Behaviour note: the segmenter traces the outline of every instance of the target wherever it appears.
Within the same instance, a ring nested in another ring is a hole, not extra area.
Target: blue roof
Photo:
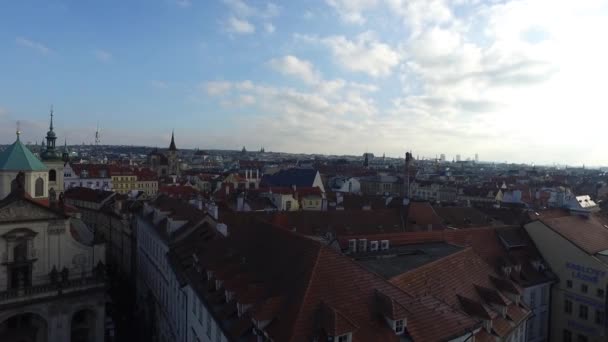
[[[263,186],[290,187],[294,185],[298,187],[309,187],[313,186],[314,181],[317,174],[317,170],[313,169],[305,168],[290,168],[292,169],[282,170],[272,175],[264,175],[261,181],[262,185]]]
[[[0,153],[0,170],[5,171],[46,171],[47,168],[25,145],[24,146],[18,138],[15,142]]]

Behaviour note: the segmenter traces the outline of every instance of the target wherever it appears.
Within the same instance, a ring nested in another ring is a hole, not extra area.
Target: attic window
[[[402,334],[404,331],[404,320],[396,320],[394,325],[394,329],[396,334]]]
[[[347,334],[341,335],[336,337],[336,341],[339,342],[350,342],[352,341],[350,332]]]

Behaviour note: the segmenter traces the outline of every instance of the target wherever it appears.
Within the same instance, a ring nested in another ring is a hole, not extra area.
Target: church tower
[[[48,168],[48,190],[54,189],[58,193],[64,191],[64,163],[61,152],[56,147],[56,142],[57,138],[54,131],[53,122],[54,113],[51,107],[50,116],[50,125],[46,137],[46,147],[42,152],[40,156],[42,161]]]
[[[169,175],[179,175],[180,170],[179,169],[179,163],[177,153],[178,152],[174,139],[174,132],[172,132],[172,135],[170,145],[167,154],[169,173]]]
[[[0,153],[0,199],[3,199],[11,193],[18,186],[17,177],[20,173],[23,175],[23,184],[25,192],[33,198],[38,199],[48,197],[48,173],[47,168],[20,140],[20,131],[17,129],[17,139],[13,144]]]

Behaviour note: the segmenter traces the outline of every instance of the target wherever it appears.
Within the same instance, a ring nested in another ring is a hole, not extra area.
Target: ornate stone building
[[[105,282],[104,278],[105,246],[97,243],[92,233],[76,215],[70,216],[70,210],[63,202],[63,194],[56,195],[55,186],[59,189],[63,171],[53,152],[55,138],[51,127],[47,138],[51,148],[43,152],[49,168],[36,158],[19,140],[19,131],[16,141],[0,154],[0,341],[15,342],[91,341],[98,342],[104,341],[105,299]],[[55,171],[55,178],[50,177],[50,171]]]
[[[172,133],[170,145],[167,151],[163,153],[157,150],[155,150],[148,155],[148,163],[151,169],[156,172],[158,177],[176,176],[180,174],[180,171],[178,155],[178,150],[177,150],[174,138],[174,133]]]

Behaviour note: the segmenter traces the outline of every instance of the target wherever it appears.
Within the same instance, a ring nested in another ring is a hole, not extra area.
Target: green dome
[[[0,153],[0,171],[46,171],[47,167],[18,139],[10,146]]]

